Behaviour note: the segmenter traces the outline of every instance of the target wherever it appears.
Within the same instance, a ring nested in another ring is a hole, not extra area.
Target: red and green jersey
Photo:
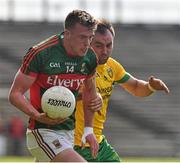
[[[25,56],[22,64],[20,69],[22,73],[35,77],[36,77],[36,80],[30,88],[30,102],[39,112],[43,112],[41,108],[41,98],[44,92],[50,87],[59,85],[64,86],[70,89],[74,94],[76,98],[79,88],[85,79],[90,77],[94,75],[95,69],[97,65],[97,59],[95,54],[90,48],[86,55],[81,57],[82,56],[72,57],[68,56],[63,46],[62,39],[63,41],[63,34],[59,34],[49,38],[42,42],[32,47]],[[51,126],[41,123],[30,118],[29,128],[33,129],[36,128],[42,128],[61,129],[65,129],[67,130],[74,129],[74,114],[68,118],[65,122],[59,125],[55,125]]]

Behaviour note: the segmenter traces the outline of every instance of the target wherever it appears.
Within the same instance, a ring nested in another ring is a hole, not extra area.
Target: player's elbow
[[[12,104],[14,104],[14,102],[17,97],[15,92],[11,90],[10,89],[8,96],[8,101]]]

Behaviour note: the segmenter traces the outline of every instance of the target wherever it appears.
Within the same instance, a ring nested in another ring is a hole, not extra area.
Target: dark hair
[[[75,26],[76,24],[77,23],[78,23],[85,26],[89,28],[96,29],[97,27],[97,23],[98,23],[94,17],[90,15],[90,14],[85,11],[81,10],[74,10],[68,14],[65,20],[65,29],[69,29]]]
[[[98,22],[97,28],[96,32],[97,32],[101,34],[105,34],[108,29],[111,33],[113,37],[115,37],[115,33],[113,25],[107,20],[105,19],[99,19]]]

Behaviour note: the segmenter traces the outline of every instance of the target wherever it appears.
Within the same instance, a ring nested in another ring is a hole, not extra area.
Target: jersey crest
[[[111,68],[108,68],[107,70],[107,74],[108,74],[110,78],[113,78],[113,72]]]

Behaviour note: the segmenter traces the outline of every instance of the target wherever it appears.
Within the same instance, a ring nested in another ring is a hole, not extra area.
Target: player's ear
[[[69,39],[70,38],[70,34],[71,34],[69,30],[65,29],[64,32],[65,37]]]

